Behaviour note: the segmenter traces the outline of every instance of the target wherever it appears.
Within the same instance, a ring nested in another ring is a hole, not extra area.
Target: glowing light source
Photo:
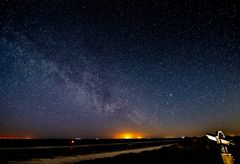
[[[133,138],[131,134],[124,134],[123,137],[125,139],[132,139]]]
[[[118,139],[142,139],[143,137],[143,135],[135,133],[122,133],[115,135],[115,137],[113,138]]]

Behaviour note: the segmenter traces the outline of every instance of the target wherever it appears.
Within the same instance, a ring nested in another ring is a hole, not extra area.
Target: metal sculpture
[[[228,152],[228,150],[227,146],[232,145],[233,145],[235,144],[230,141],[227,141],[225,138],[225,136],[222,131],[217,131],[217,135],[215,136],[208,135],[208,134],[206,135],[208,138],[209,139],[216,142],[221,146],[221,154],[223,161],[224,164],[233,164],[234,162],[234,160],[232,154]]]

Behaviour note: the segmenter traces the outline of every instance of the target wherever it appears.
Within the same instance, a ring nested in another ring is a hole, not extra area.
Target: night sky
[[[1,0],[0,5],[0,135],[5,135],[66,138],[70,137],[93,138],[97,137],[110,138],[119,133],[129,132],[141,134],[145,137],[158,137],[203,135],[207,132],[214,132],[219,129],[229,134],[240,135],[240,17],[240,3],[236,1],[202,1],[196,2],[192,0],[183,1],[147,0],[118,0],[108,1],[102,0],[39,1]]]

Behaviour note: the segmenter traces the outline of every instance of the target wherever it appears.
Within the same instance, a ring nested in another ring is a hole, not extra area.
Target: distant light
[[[32,137],[30,136],[25,136],[27,137],[23,136],[0,136],[0,139],[32,139]]]
[[[131,134],[124,134],[123,137],[125,139],[132,139],[133,138]]]
[[[96,138],[96,140],[99,140],[101,138]]]
[[[143,139],[144,137],[145,136],[141,133],[129,132],[126,132],[122,133],[116,134],[114,138],[117,139]]]
[[[73,140],[71,140],[71,144],[74,144],[76,142]]]

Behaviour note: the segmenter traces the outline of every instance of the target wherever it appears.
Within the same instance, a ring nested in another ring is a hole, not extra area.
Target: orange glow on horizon
[[[32,139],[32,137],[30,136],[0,136],[0,139]]]
[[[124,133],[120,133],[115,135],[114,138],[117,139],[140,139],[144,138],[142,134],[137,133],[133,133],[128,132]]]

